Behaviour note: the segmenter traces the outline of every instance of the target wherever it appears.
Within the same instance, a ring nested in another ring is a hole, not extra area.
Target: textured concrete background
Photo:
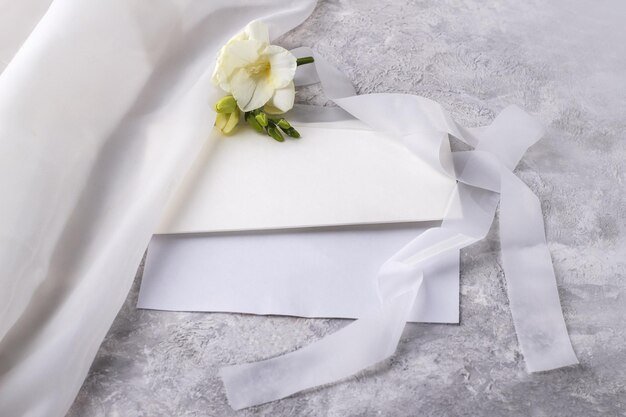
[[[518,174],[539,196],[543,204],[548,240],[554,261],[565,317],[581,366],[533,375],[526,374],[510,316],[498,251],[497,229],[488,239],[462,252],[462,325],[408,325],[395,357],[353,379],[270,404],[234,413],[228,405],[216,373],[220,365],[252,361],[291,351],[343,326],[346,321],[247,316],[232,314],[165,313],[135,310],[141,270],[126,303],[105,340],[69,416],[324,416],[626,416],[626,177],[626,4],[622,0],[604,1],[581,0],[525,1],[434,0],[416,1],[322,1],[310,19],[280,41],[288,47],[311,45],[348,74],[360,92],[408,92],[438,100],[468,127],[487,123],[507,104],[516,103],[538,116],[549,129],[544,139],[530,150],[518,168]],[[300,93],[300,101],[325,103],[314,88]]]

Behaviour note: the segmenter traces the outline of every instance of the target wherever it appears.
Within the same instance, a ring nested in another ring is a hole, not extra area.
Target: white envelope
[[[157,232],[162,234],[294,228],[345,225],[432,221],[442,219],[456,181],[447,174],[434,168],[393,139],[367,128],[360,121],[347,119],[327,122],[307,123],[293,122],[303,137],[298,140],[287,139],[282,144],[243,127],[233,137],[225,137],[214,131],[192,169],[175,195],[170,201]],[[340,117],[340,111],[328,110]]]
[[[314,118],[327,121],[305,122],[307,111],[294,111],[290,118],[303,138],[280,143],[244,127],[232,137],[224,137],[214,132],[193,167],[171,199],[148,251],[138,307],[165,310],[200,311],[221,311],[318,317],[359,318],[377,306],[376,274],[383,262],[427,227],[442,218],[455,187],[456,180],[419,158],[393,138],[372,130],[337,109],[318,110]],[[440,264],[437,274],[425,284],[411,316],[412,321],[458,323],[459,260],[456,254]]]

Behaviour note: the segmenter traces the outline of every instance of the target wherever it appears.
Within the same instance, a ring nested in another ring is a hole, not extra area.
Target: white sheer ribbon
[[[460,126],[435,102],[421,97],[397,94],[376,94],[356,96],[352,86],[343,75],[316,55],[316,72],[312,67],[299,72],[299,85],[320,81],[324,90],[335,103],[374,129],[391,133],[409,148],[458,179],[458,193],[451,206],[463,209],[461,218],[449,211],[440,227],[430,229],[405,246],[382,266],[379,273],[380,306],[373,306],[373,315],[355,321],[339,331],[297,351],[269,360],[225,367],[221,372],[229,401],[235,410],[279,399],[306,389],[340,380],[381,361],[394,353],[407,320],[408,313],[423,280],[425,270],[430,271],[445,259],[444,255],[467,246],[485,237],[493,221],[497,205],[501,200],[500,219],[501,250],[511,309],[518,338],[528,371],[535,372],[576,364],[577,360],[571,345],[561,310],[552,263],[545,239],[541,207],[536,196],[512,171],[528,148],[544,134],[541,126],[518,107],[508,107],[485,129],[466,129]],[[440,157],[440,148],[448,133],[475,147],[474,151],[453,153],[452,166]],[[293,52],[300,56],[312,54],[310,50],[301,48]]]

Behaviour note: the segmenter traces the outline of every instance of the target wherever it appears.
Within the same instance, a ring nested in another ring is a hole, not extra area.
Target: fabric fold
[[[0,205],[0,405],[1,415],[44,417],[65,415],[85,377],[98,348],[127,294],[142,256],[171,191],[188,168],[213,127],[214,113],[209,104],[218,100],[220,93],[209,81],[218,49],[235,33],[253,19],[268,21],[275,37],[297,25],[311,14],[315,1],[162,1],[150,2],[119,0],[55,0],[0,76],[0,193],[5,197]]]

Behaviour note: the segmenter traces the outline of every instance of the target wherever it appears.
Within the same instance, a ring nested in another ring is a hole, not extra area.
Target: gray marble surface
[[[342,416],[626,416],[626,175],[626,4],[621,0],[592,1],[574,0],[484,1],[474,0],[422,1],[338,0],[321,2],[309,20],[280,40],[285,47],[311,45],[348,74],[360,92],[408,92],[436,99],[468,127],[487,123],[508,104],[518,104],[539,117],[547,127],[546,137],[529,151],[516,172],[542,200],[549,244],[554,262],[566,321],[581,365],[546,373],[527,375],[513,329],[500,262],[496,227],[486,240],[462,252],[461,300],[462,320],[461,325],[408,325],[395,357],[349,380],[266,405],[236,412],[228,406],[217,372],[220,365],[267,358],[299,348],[345,325],[345,321],[252,316],[233,314],[170,313],[135,310],[141,269],[126,303],[105,340],[69,416]],[[301,102],[325,103],[313,87],[298,94]]]

